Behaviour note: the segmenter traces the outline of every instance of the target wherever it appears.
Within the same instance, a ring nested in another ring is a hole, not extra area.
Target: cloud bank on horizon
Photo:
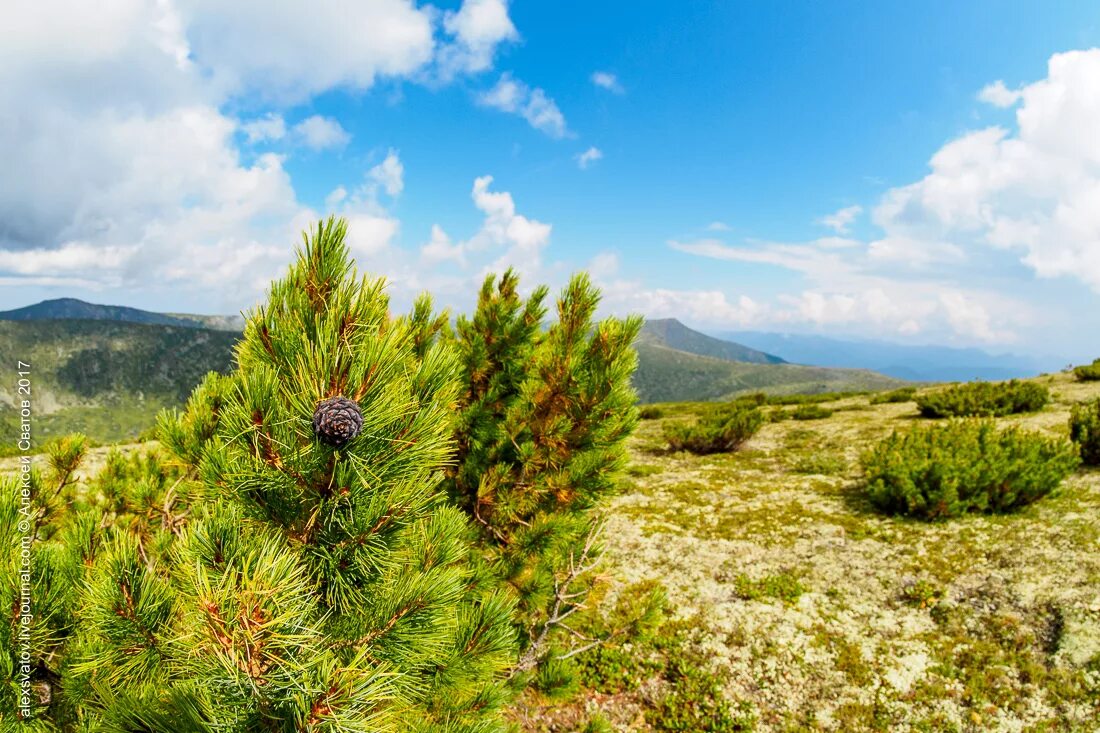
[[[694,233],[658,232],[631,247],[557,248],[553,228],[537,199],[513,197],[510,183],[539,171],[468,170],[468,189],[451,191],[460,229],[419,212],[408,160],[387,139],[363,140],[354,105],[387,91],[385,104],[401,106],[404,88],[460,94],[471,120],[500,114],[523,127],[576,177],[601,173],[632,153],[616,140],[599,138],[566,121],[569,110],[588,104],[613,117],[641,83],[599,66],[559,90],[500,62],[523,54],[525,39],[505,0],[466,0],[448,10],[401,0],[374,0],[337,9],[305,3],[114,0],[100,4],[45,2],[7,8],[0,30],[0,273],[6,307],[22,306],[39,295],[94,294],[125,303],[128,293],[164,291],[164,311],[202,303],[228,311],[250,306],[288,262],[299,231],[329,211],[348,217],[351,246],[362,269],[389,276],[399,304],[425,288],[449,305],[467,306],[485,273],[516,266],[529,282],[561,283],[571,270],[589,268],[605,290],[605,310],[678,318],[712,329],[830,330],[890,338],[992,345],[1039,345],[1045,321],[1059,308],[1020,283],[1062,282],[1095,303],[1100,293],[1100,55],[1100,48],[1051,53],[1044,77],[1014,86],[995,79],[972,93],[977,103],[1012,118],[962,131],[929,155],[926,175],[830,211],[806,211],[805,220],[819,235],[778,242],[765,231],[746,232],[733,221],[700,220]],[[728,287],[696,287],[670,271],[703,262],[731,272]],[[782,281],[751,294],[735,284],[742,268],[771,268],[784,274]],[[318,194],[303,183],[310,170],[327,171],[331,159],[349,176]],[[1082,327],[1100,326],[1095,312]]]

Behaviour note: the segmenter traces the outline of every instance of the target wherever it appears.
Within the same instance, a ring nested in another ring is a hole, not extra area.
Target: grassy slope
[[[31,364],[35,432],[41,437],[80,430],[101,442],[130,439],[152,425],[158,408],[181,403],[207,371],[228,369],[237,334],[193,328],[158,326],[120,322],[59,320],[26,322],[0,322],[0,360],[9,368],[11,377],[0,384],[0,447],[9,448],[15,433],[15,364],[18,359]]]
[[[784,363],[783,359],[745,346],[741,344],[715,338],[689,328],[675,319],[653,319],[645,322],[639,337],[640,343],[648,343],[694,354],[732,361],[766,364],[773,363]]]
[[[758,731],[1100,731],[1100,470],[1081,470],[1056,492],[1014,516],[977,516],[936,524],[890,518],[874,512],[859,496],[857,459],[862,450],[888,432],[918,420],[914,403],[871,405],[865,396],[824,404],[839,411],[825,420],[770,423],[737,454],[706,456],[665,453],[661,423],[687,418],[697,406],[665,406],[666,419],[643,422],[631,445],[632,465],[624,494],[615,501],[605,536],[609,559],[625,586],[652,578],[665,585],[679,615],[702,628],[701,650],[712,661],[729,699],[751,709]],[[587,695],[572,703],[525,711],[527,731],[556,730],[557,721],[584,719],[598,708],[622,731],[654,730],[638,719],[647,706],[647,682],[634,693]],[[1052,384],[1056,402],[1039,413],[1000,420],[1064,436],[1070,403],[1100,396],[1100,383],[1082,384],[1058,374]]]
[[[900,386],[903,382],[870,371],[853,369],[835,369],[784,364],[757,364],[733,362],[691,354],[644,342],[638,345],[639,366],[634,378],[634,384],[642,402],[713,400],[747,392],[760,391],[777,394],[807,392],[882,390]]]

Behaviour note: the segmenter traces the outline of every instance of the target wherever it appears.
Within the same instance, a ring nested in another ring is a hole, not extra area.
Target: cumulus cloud
[[[592,83],[596,86],[616,94],[624,94],[625,90],[615,74],[605,71],[597,71],[592,74],[591,79]]]
[[[254,144],[264,142],[281,140],[287,135],[287,127],[282,116],[274,113],[270,113],[261,118],[255,119],[241,125],[241,130],[245,133],[248,144]]]
[[[533,127],[554,138],[563,138],[567,133],[567,126],[564,116],[553,100],[540,88],[532,88],[523,82],[514,78],[510,73],[504,72],[494,87],[480,94],[477,99],[480,104],[522,117]]]
[[[271,3],[249,0],[222,2],[215,0],[178,0],[193,59],[218,87],[233,93],[253,92],[284,102],[301,101],[330,88],[368,89],[380,78],[396,78],[410,75],[430,64],[435,42],[431,8],[418,8],[407,0],[383,0],[346,4],[311,3],[300,0]]]
[[[578,167],[583,170],[587,169],[591,164],[603,158],[603,153],[597,148],[593,146],[576,156]]]
[[[1022,97],[1022,92],[1018,90],[1011,90],[1007,88],[1003,81],[999,80],[986,86],[979,92],[978,97],[979,100],[993,105],[998,107],[1005,108],[1015,105]]]
[[[483,176],[475,179],[471,194],[474,205],[484,216],[480,229],[466,240],[455,242],[439,225],[433,226],[430,241],[421,247],[421,259],[426,264],[433,264],[450,260],[468,266],[477,266],[470,261],[476,257],[482,262],[477,273],[478,278],[488,272],[498,272],[510,267],[529,277],[535,276],[542,264],[542,252],[549,243],[552,229],[550,225],[517,213],[514,200],[510,192],[489,190],[493,180],[492,176]]]
[[[351,136],[341,125],[337,120],[319,115],[313,115],[296,124],[293,129],[294,134],[307,147],[313,150],[320,150],[343,147],[350,141]]]
[[[233,311],[255,298],[288,261],[297,233],[315,214],[299,201],[280,154],[242,155],[237,146],[281,142],[291,154],[299,146],[321,150],[346,145],[350,136],[337,120],[315,115],[291,124],[283,117],[289,106],[334,89],[366,90],[381,79],[425,80],[435,66],[452,64],[452,75],[486,70],[499,44],[518,37],[502,1],[469,0],[450,14],[404,0],[381,0],[336,7],[294,1],[271,4],[201,0],[118,0],[90,5],[47,0],[10,7],[0,25],[0,242],[0,277],[5,283],[78,284],[82,287],[175,287],[177,292],[217,294],[214,299],[197,295],[190,302]],[[378,252],[392,245],[400,227],[377,203],[377,191],[396,197],[403,185],[401,163],[394,153],[371,172],[360,187],[338,187],[325,204],[353,217],[354,247],[361,252]],[[271,111],[254,119],[238,120],[226,112],[244,98]],[[525,105],[532,120],[551,119],[532,91]]]
[[[443,27],[454,39],[439,51],[439,71],[442,78],[448,79],[459,73],[477,73],[491,68],[494,54],[500,43],[518,41],[519,35],[509,16],[507,3],[502,0],[465,0],[458,11],[447,11],[444,16]]]
[[[369,170],[368,178],[380,186],[391,197],[399,195],[403,189],[404,167],[396,151],[391,149],[383,161]]]
[[[1049,60],[1046,78],[1010,92],[1000,83],[985,88],[980,96],[997,105],[1016,105],[1016,131],[995,126],[971,132],[943,146],[930,160],[931,172],[918,182],[891,190],[873,213],[874,219],[900,256],[922,257],[931,249],[981,251],[1001,250],[1012,254],[1039,277],[1076,279],[1100,293],[1100,137],[1094,133],[1100,126],[1100,49],[1055,54]]]
[[[827,227],[832,229],[839,234],[847,234],[850,230],[851,225],[864,210],[859,204],[842,208],[835,212],[819,219],[819,223]]]

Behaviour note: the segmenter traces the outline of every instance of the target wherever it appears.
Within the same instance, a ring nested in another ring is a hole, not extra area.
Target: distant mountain
[[[901,380],[866,370],[813,367],[788,364],[735,362],[672,349],[642,340],[636,345],[639,361],[633,382],[641,402],[720,400],[748,392],[762,391],[773,394],[812,393],[839,391],[871,391],[895,388],[903,384]]]
[[[751,347],[779,355],[791,363],[834,367],[870,369],[894,377],[916,381],[939,381],[998,380],[1031,376],[1060,369],[1063,365],[1056,359],[1041,360],[1005,354],[994,355],[975,348],[907,345],[878,341],[843,340],[814,335],[785,334],[743,331],[720,334],[724,338],[734,339]]]
[[[784,359],[734,342],[712,337],[692,329],[675,319],[656,319],[645,321],[638,343],[651,344],[697,355],[738,362],[761,364],[777,364],[784,363]]]
[[[97,320],[188,327],[202,327],[201,323],[192,318],[151,312],[124,306],[99,305],[71,298],[52,299],[14,310],[0,312],[0,321],[28,321],[68,319],[73,320]]]

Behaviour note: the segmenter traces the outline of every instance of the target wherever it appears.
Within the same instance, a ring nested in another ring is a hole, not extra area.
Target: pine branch
[[[592,571],[598,564],[598,559],[593,560],[590,556],[595,546],[598,531],[594,528],[587,536],[579,557],[570,552],[569,569],[561,580],[555,579],[553,600],[547,617],[511,672],[510,678],[519,673],[529,671],[535,667],[543,656],[551,634],[554,629],[562,626],[564,621],[585,606],[577,600],[586,597],[588,591],[571,589],[574,583]]]

